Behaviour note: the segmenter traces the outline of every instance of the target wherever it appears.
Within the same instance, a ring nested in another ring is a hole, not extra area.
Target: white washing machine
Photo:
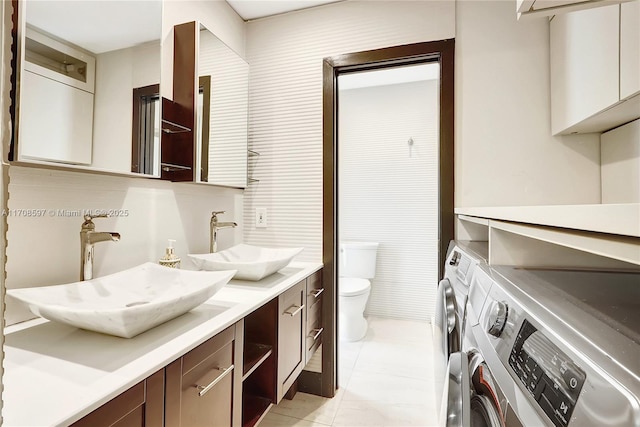
[[[438,293],[435,319],[433,323],[434,327],[434,377],[437,398],[442,398],[446,379],[446,373],[449,356],[461,350],[467,299],[470,284],[475,270],[478,265],[486,265],[488,253],[487,242],[450,241],[448,253],[444,268],[444,276],[438,285]],[[439,407],[442,402],[438,402]]]
[[[505,376],[506,370],[500,369],[494,374],[493,363],[497,358],[494,350],[481,345],[482,337],[478,338],[478,334],[485,335],[479,324],[479,317],[493,283],[491,270],[485,265],[481,265],[476,268],[469,290],[462,350],[451,355],[449,361],[440,424],[449,427],[489,426],[494,427],[522,427],[523,425],[513,412],[509,412],[510,404],[496,376]],[[526,425],[541,425],[534,423]]]
[[[468,317],[478,315],[477,323],[470,320],[470,330],[477,349],[491,375],[504,426],[544,426],[567,427],[640,426],[640,273],[528,269],[498,266],[489,269],[493,283],[489,288],[480,286],[487,297],[474,299],[476,280],[472,283]],[[474,279],[480,276],[476,270]]]

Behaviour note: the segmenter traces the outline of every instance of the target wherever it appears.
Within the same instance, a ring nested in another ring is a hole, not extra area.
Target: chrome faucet
[[[220,229],[229,228],[233,228],[237,226],[237,223],[233,222],[218,222],[218,215],[226,213],[223,211],[214,211],[211,218],[210,225],[210,253],[215,253],[217,250],[217,231]]]
[[[99,242],[108,241],[120,241],[120,234],[113,232],[95,232],[95,225],[92,220],[95,218],[104,218],[109,216],[106,214],[102,214],[100,215],[84,215],[84,221],[81,227],[80,235],[81,245],[81,260],[80,279],[81,281],[93,279],[93,260],[94,244]]]

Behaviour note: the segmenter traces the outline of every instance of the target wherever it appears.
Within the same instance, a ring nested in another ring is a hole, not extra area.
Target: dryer
[[[451,354],[461,350],[469,286],[472,280],[474,272],[477,266],[486,264],[488,253],[487,242],[450,241],[447,258],[444,267],[444,278],[439,282],[434,328],[434,375],[437,398],[443,396],[448,361]]]
[[[444,276],[438,285],[438,295],[436,305],[436,314],[434,324],[434,337],[436,345],[436,352],[439,356],[440,364],[446,365],[449,354],[460,350],[462,335],[463,321],[465,313],[468,291],[476,266],[480,264],[486,264],[488,250],[486,242],[450,241],[447,258],[444,267]]]

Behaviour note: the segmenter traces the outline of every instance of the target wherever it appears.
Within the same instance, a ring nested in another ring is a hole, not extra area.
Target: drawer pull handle
[[[322,334],[324,328],[317,328],[311,330],[311,334],[309,334],[309,337],[312,337],[314,341]]]
[[[321,289],[315,289],[310,292],[310,294],[314,296],[314,298],[318,298],[324,291],[324,288],[319,288]]]
[[[197,385],[193,386],[199,391],[198,395],[201,397],[213,388],[217,384],[221,381],[230,373],[234,370],[234,365],[229,366],[231,367],[225,368],[214,368],[213,370],[221,371],[221,374],[217,377],[209,384],[207,386]]]
[[[305,306],[304,304],[300,306],[294,305],[293,305],[287,309],[284,313],[289,315],[293,317],[294,316],[301,312]]]

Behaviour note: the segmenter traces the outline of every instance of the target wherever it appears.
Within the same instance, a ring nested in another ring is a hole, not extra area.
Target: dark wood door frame
[[[324,397],[333,397],[337,388],[337,291],[336,287],[338,275],[336,262],[338,258],[337,238],[338,234],[337,219],[337,183],[338,177],[337,164],[337,79],[340,74],[357,71],[438,61],[440,65],[440,130],[439,153],[439,247],[438,261],[441,275],[448,244],[454,235],[454,38],[440,41],[418,43],[342,55],[324,59],[323,64],[323,261],[324,265],[323,284],[326,304],[323,305],[324,339],[323,337],[321,390]]]

